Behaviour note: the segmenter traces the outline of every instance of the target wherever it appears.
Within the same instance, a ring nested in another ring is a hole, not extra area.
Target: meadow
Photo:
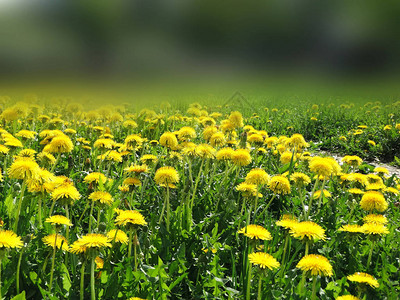
[[[399,277],[400,235],[399,178],[371,162],[375,159],[400,166],[400,101],[367,99],[357,100],[338,99],[294,101],[258,98],[247,100],[238,93],[227,101],[174,101],[152,104],[144,108],[127,103],[120,103],[91,106],[65,98],[42,101],[31,95],[20,101],[6,96],[0,97],[0,188],[1,192],[0,211],[0,299],[193,299],[398,299],[400,294]],[[344,158],[337,162],[328,153],[340,153]]]

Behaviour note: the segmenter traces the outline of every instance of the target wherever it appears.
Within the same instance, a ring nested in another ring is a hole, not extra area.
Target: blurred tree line
[[[400,2],[393,0],[383,2],[369,1],[272,0],[268,1],[252,0],[243,1],[177,0],[164,1],[158,0],[96,0],[48,1],[38,0],[22,1],[0,9],[0,67],[2,76],[37,73],[71,73],[80,72],[116,74],[133,74],[147,71],[154,72],[203,69],[221,69],[233,66],[258,70],[293,69],[314,71],[362,73],[397,72],[399,66],[400,46]]]

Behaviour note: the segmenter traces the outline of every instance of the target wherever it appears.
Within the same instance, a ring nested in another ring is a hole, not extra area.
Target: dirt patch
[[[395,177],[400,177],[400,168],[389,165],[378,161],[365,161],[369,164],[375,167],[382,167],[386,168],[389,172],[389,176],[393,175],[393,174],[397,176]],[[340,155],[322,151],[324,154],[332,157],[340,163],[342,163],[342,158],[345,156],[340,156]]]

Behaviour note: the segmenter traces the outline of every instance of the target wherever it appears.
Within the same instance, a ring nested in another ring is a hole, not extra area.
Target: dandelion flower
[[[259,185],[264,185],[268,183],[270,179],[270,177],[263,169],[259,168],[255,168],[251,170],[250,171],[247,175],[245,180],[249,183]]]
[[[290,184],[289,180],[285,177],[281,175],[277,175],[272,177],[269,183],[269,187],[274,193],[281,194],[289,194],[291,190],[290,188]]]
[[[389,172],[387,168],[381,167],[377,167],[372,170],[380,175],[389,174]]]
[[[388,223],[388,221],[386,217],[382,215],[378,214],[370,214],[362,218],[365,223],[376,223],[384,225]]]
[[[107,181],[107,177],[103,174],[98,172],[94,172],[85,176],[84,181],[84,182],[89,183],[96,182],[94,183],[99,183],[101,181],[103,183],[105,183]]]
[[[241,183],[237,186],[235,188],[237,191],[242,192],[244,196],[248,197],[251,196],[255,196],[257,193],[257,185],[245,182],[244,182],[242,183]]]
[[[70,202],[72,202],[79,199],[81,196],[77,189],[72,185],[70,184],[62,184],[62,185],[56,188],[51,194],[51,198],[54,200],[66,200]]]
[[[232,154],[231,159],[234,164],[240,166],[245,166],[251,163],[252,159],[248,150],[244,149],[236,149]]]
[[[46,218],[45,222],[47,223],[51,223],[53,225],[62,225],[71,226],[73,225],[70,220],[66,217],[61,215],[53,215],[53,216]]]
[[[280,267],[280,264],[274,257],[269,254],[262,252],[255,252],[248,255],[249,260],[252,264],[257,265],[262,269],[266,269],[267,268],[271,270]]]
[[[70,138],[63,134],[53,138],[50,143],[47,152],[56,153],[68,153],[72,151],[74,146]]]
[[[102,191],[95,191],[90,194],[88,198],[94,201],[100,202],[102,204],[111,205],[111,204],[113,201],[113,199],[110,193]]]
[[[367,284],[374,288],[378,288],[379,286],[379,284],[377,280],[371,275],[366,273],[361,272],[357,272],[353,274],[348,276],[347,275],[347,279],[353,282],[355,282]]]
[[[16,235],[13,231],[7,230],[1,230],[0,233],[0,249],[9,248],[21,248],[23,245],[23,243],[20,237]]]
[[[103,269],[104,265],[104,261],[101,257],[97,256],[95,259],[96,268],[99,269]]]
[[[112,247],[111,243],[109,243],[107,236],[106,236],[102,234],[91,233],[81,237],[71,245],[69,251],[72,253],[83,253],[91,249],[99,250],[101,248],[108,247]]]
[[[309,176],[303,173],[298,172],[294,172],[290,177],[290,180],[294,182],[296,186],[302,187],[307,185],[311,183],[311,180]]]
[[[124,169],[124,171],[130,173],[134,173],[138,175],[142,173],[145,173],[149,171],[149,169],[147,165],[132,165]]]
[[[54,248],[55,244],[58,249],[61,249],[65,251],[68,251],[69,249],[68,243],[65,237],[59,234],[50,234],[41,239],[46,245],[51,247]]]
[[[333,274],[333,269],[327,258],[321,255],[309,254],[311,255],[304,256],[299,262],[296,267],[300,269],[305,272],[309,272],[312,276],[320,275],[321,276],[332,276]]]
[[[234,111],[233,113],[232,111],[229,117],[229,120],[233,125],[236,129],[237,128],[243,127],[243,118],[241,113],[237,111]]]
[[[159,141],[161,145],[168,147],[172,149],[175,149],[178,144],[178,141],[175,134],[170,132],[166,132],[162,134]]]
[[[338,300],[361,300],[357,297],[352,295],[342,295],[344,296],[339,296],[335,299]]]
[[[115,224],[117,225],[124,226],[128,224],[137,225],[143,225],[141,226],[147,225],[147,223],[144,218],[142,214],[140,212],[133,210],[118,210],[120,209],[116,210],[116,211],[118,215],[115,220]]]
[[[195,147],[195,153],[198,157],[203,158],[214,158],[215,156],[216,150],[211,146],[207,144],[201,144]]]
[[[241,233],[248,237],[252,239],[269,240],[273,239],[269,231],[263,227],[259,225],[254,225],[252,224],[245,227],[238,231],[238,233]]]
[[[291,229],[296,225],[299,223],[292,215],[283,215],[281,219],[281,220],[276,221],[276,225],[290,230]]]
[[[127,244],[128,242],[128,237],[125,232],[119,229],[113,229],[106,233],[106,235],[110,242],[114,241],[117,242],[124,244]]]
[[[334,171],[332,164],[327,158],[317,157],[315,157],[311,159],[309,166],[310,170],[320,176],[327,177],[329,177]]]
[[[375,223],[365,223],[362,227],[363,233],[370,235],[377,236],[385,235],[389,233],[389,230],[383,224]]]
[[[40,170],[39,165],[34,161],[30,159],[24,160],[26,159],[20,159],[15,161],[14,161],[7,171],[8,175],[12,178],[19,179],[24,179],[35,178],[39,172]]]
[[[325,189],[323,189],[322,193],[325,198],[330,198],[332,196],[330,192]],[[315,190],[313,197],[314,199],[318,199],[321,195],[321,190],[317,190],[316,192]]]
[[[303,221],[305,222],[300,222],[296,224],[291,228],[290,233],[294,238],[300,239],[304,239],[306,238],[310,240],[316,241],[321,239],[324,240],[326,239],[325,232],[325,230],[319,225],[313,222],[309,221]]]
[[[337,229],[340,231],[352,233],[362,233],[364,232],[362,226],[355,224],[353,225],[350,224],[346,225],[341,226],[341,228]]]
[[[342,158],[342,162],[343,162],[351,166],[356,167],[360,165],[361,165],[362,161],[363,160],[359,157],[354,155],[353,156],[347,155]]]
[[[233,154],[235,150],[229,147],[227,147],[220,149],[216,154],[217,161],[218,160],[229,160],[231,159]]]
[[[155,182],[159,185],[165,185],[174,184],[179,182],[179,175],[177,171],[172,167],[168,166],[164,167],[162,167],[157,170],[154,178]]]
[[[374,191],[368,191],[363,195],[361,200],[360,203],[361,208],[367,211],[373,211],[374,209],[380,212],[384,211],[388,208],[388,204],[385,199],[381,192]]]

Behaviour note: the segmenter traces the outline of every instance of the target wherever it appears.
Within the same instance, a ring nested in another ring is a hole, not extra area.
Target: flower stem
[[[20,280],[19,281],[20,277],[20,268],[22,259],[23,251],[24,253],[24,249],[23,247],[20,253],[17,266],[16,277],[16,284],[17,294],[21,293],[20,292],[19,286]],[[1,296],[0,298],[1,300]]]
[[[314,194],[319,182],[319,177],[317,174],[317,177],[311,194],[309,203],[308,208],[306,215],[306,218],[305,219],[307,220],[309,216],[309,212],[310,213],[313,200],[313,198]]]
[[[311,300],[315,300],[316,298],[316,290],[317,276],[313,276],[312,292]]]
[[[94,274],[95,268],[95,259],[96,258],[92,257],[91,262],[91,300],[96,300],[95,291],[95,278]]]
[[[128,252],[128,257],[131,257],[132,241],[133,233],[132,231],[134,230],[131,228],[130,227],[129,233],[129,237]]]
[[[166,215],[167,221],[166,219],[167,230],[169,233],[170,225],[170,204],[169,197],[170,199],[169,195],[170,197],[169,188],[167,184],[166,191],[166,207],[167,205],[166,209],[167,209]]]
[[[261,300],[262,298],[262,285],[263,273],[261,273],[259,277],[258,287],[258,291],[257,300]]]
[[[282,259],[281,268],[281,277],[283,277],[285,268],[285,265],[286,253],[289,240],[289,235],[287,234],[286,233],[284,248]]]
[[[322,185],[320,189],[321,193],[320,191],[320,194],[318,202],[318,210],[317,214],[319,211],[320,207],[322,203],[322,200],[324,188],[326,182],[326,178],[324,178]]]
[[[54,267],[55,260],[55,256],[57,245],[57,231],[55,235],[55,240],[54,245],[52,257],[51,271],[50,275],[49,292],[50,293],[51,293],[53,281]]]
[[[138,265],[137,260],[137,231],[135,227],[134,232],[134,236],[133,240],[134,246],[134,264],[135,268],[134,269],[136,273],[137,270],[137,263]]]
[[[91,206],[89,217],[89,228],[88,232],[91,233],[92,221],[92,217],[94,205],[94,201],[92,201]]]
[[[42,192],[39,197],[38,202],[38,218],[39,228],[42,228],[43,224],[42,226],[42,201],[44,197],[44,193]]]
[[[80,288],[80,300],[84,300],[84,282],[85,266],[85,259],[82,263],[81,271]]]
[[[368,256],[366,269],[368,270],[368,269],[370,265],[372,256],[373,250],[375,243],[374,241],[371,241],[371,244],[369,254]]]
[[[23,183],[21,189],[20,197],[19,198],[17,210],[16,215],[15,223],[14,224],[14,228],[13,230],[16,234],[17,232],[18,225],[20,214],[22,203],[22,201],[26,187],[26,181],[24,178]]]

